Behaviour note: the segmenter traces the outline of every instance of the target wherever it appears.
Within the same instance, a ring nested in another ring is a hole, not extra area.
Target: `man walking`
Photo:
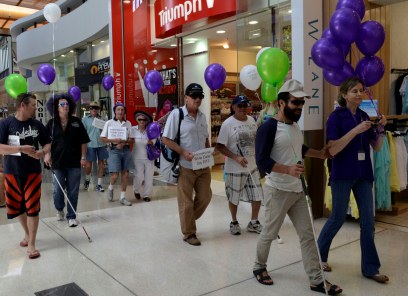
[[[190,244],[195,246],[202,245],[196,234],[196,220],[201,217],[210,202],[212,195],[210,186],[211,180],[211,172],[209,167],[197,170],[192,170],[192,162],[195,152],[202,149],[210,147],[209,139],[208,127],[205,116],[199,109],[201,103],[204,98],[203,88],[198,83],[193,83],[188,85],[185,91],[185,104],[181,109],[184,115],[180,128],[180,145],[174,141],[178,132],[179,120],[179,109],[173,110],[167,119],[163,134],[163,143],[180,155],[180,173],[178,181],[178,202],[181,230],[185,241]],[[193,189],[195,193],[193,197]]]
[[[303,91],[303,86],[298,80],[289,80],[280,88],[278,95],[278,113],[259,127],[256,137],[256,163],[267,175],[264,189],[265,199],[265,224],[258,241],[255,261],[253,272],[259,283],[272,286],[273,282],[267,271],[266,266],[272,240],[277,238],[279,230],[287,214],[291,220],[299,237],[302,254],[304,268],[309,278],[310,290],[325,293],[325,287],[327,287],[329,295],[335,295],[341,293],[342,289],[328,282],[324,283],[322,274],[312,226],[308,212],[308,207],[301,183],[300,177],[304,172],[304,165],[298,164],[305,156],[325,159],[327,155],[325,148],[319,151],[306,147],[303,143],[303,135],[297,123],[301,116],[306,97],[311,97]]]
[[[255,154],[255,138],[257,129],[257,125],[255,121],[252,117],[247,115],[250,106],[250,102],[246,96],[241,95],[235,97],[232,103],[232,115],[222,123],[220,131],[217,140],[216,148],[227,157],[224,168],[226,176],[225,181],[226,194],[229,202],[229,209],[231,213],[232,220],[230,224],[230,234],[237,235],[241,234],[241,229],[237,219],[237,212],[239,201],[242,200],[251,202],[252,210],[251,220],[248,224],[247,229],[250,232],[261,233],[262,226],[258,220],[258,215],[261,205],[261,201],[263,197],[258,168],[256,167]]]
[[[34,118],[36,110],[36,97],[32,94],[28,93],[17,96],[16,103],[17,108],[16,115],[5,119],[0,122],[0,153],[4,155],[4,170],[7,211],[7,215],[9,219],[18,217],[25,233],[23,240],[18,244],[22,247],[27,247],[27,252],[30,259],[38,258],[41,254],[36,248],[36,237],[39,221],[41,189],[42,179],[40,158],[50,151],[51,145],[50,146],[51,139],[42,123]]]
[[[120,172],[121,176],[121,191],[119,200],[122,205],[131,206],[131,202],[126,199],[126,193],[128,174],[130,168],[132,168],[132,158],[130,148],[130,144],[134,144],[134,139],[129,137],[131,127],[131,123],[125,119],[126,109],[123,103],[117,102],[113,108],[114,118],[106,122],[102,131],[100,139],[103,143],[108,143],[110,147],[109,153],[108,164],[110,174],[110,184],[108,190],[108,195],[107,197],[109,201],[113,201],[114,194],[113,187],[117,180]],[[121,137],[113,136],[115,134]]]
[[[104,192],[104,189],[102,185],[102,182],[104,170],[104,162],[108,157],[108,152],[106,148],[106,144],[100,140],[101,129],[94,126],[95,119],[100,119],[99,113],[100,107],[98,102],[92,101],[89,106],[90,115],[87,116],[82,119],[82,122],[88,134],[90,141],[87,145],[86,161],[85,174],[85,178],[84,189],[88,190],[90,182],[92,167],[93,162],[97,161],[97,173],[98,177],[97,184],[95,190],[100,192]]]

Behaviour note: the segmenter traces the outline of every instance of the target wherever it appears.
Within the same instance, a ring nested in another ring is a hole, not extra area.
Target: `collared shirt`
[[[82,154],[82,144],[87,144],[90,140],[82,122],[80,119],[74,116],[69,116],[67,126],[64,132],[60,120],[50,119],[46,127],[53,140],[52,142],[51,149],[52,166],[56,169],[75,168],[81,168],[80,162]]]
[[[87,132],[90,139],[90,141],[87,145],[88,147],[93,148],[105,147],[107,145],[106,144],[100,141],[100,139],[101,129],[98,128],[92,125],[95,118],[100,118],[99,116],[95,117],[88,115],[82,119],[82,122]]]
[[[134,126],[131,128],[130,137],[131,137],[135,139],[135,144],[133,145],[132,156],[133,154],[133,159],[148,159],[147,154],[146,148],[148,140],[146,128],[143,132],[139,130],[139,126]]]
[[[351,180],[356,179],[372,181],[374,180],[370,154],[370,141],[375,140],[375,135],[373,129],[369,129],[353,138],[344,149],[333,157],[330,172],[330,181],[337,180]],[[338,107],[330,115],[327,121],[326,130],[326,142],[333,140],[338,140],[363,121],[369,120],[368,114],[357,107],[355,115],[353,115],[349,109],[344,107]],[[365,160],[358,160],[358,155],[359,151],[363,151],[365,154]]]
[[[181,148],[190,152],[195,152],[202,149],[206,148],[206,140],[209,136],[208,127],[205,116],[199,109],[195,118],[189,115],[185,105],[181,108],[184,114],[184,118],[181,123],[180,130],[180,146]],[[174,140],[176,137],[178,129],[179,115],[179,109],[174,109],[170,114],[168,118],[164,129],[163,136],[164,137]],[[185,168],[192,169],[192,162],[185,160],[181,155],[180,160],[180,165]]]

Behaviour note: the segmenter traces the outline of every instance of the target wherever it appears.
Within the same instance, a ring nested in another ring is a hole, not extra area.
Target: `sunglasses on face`
[[[246,108],[250,107],[250,104],[244,103],[240,103],[242,104],[237,104],[237,107],[240,108]]]
[[[196,99],[200,99],[200,100],[204,99],[204,96],[200,95],[190,95],[191,98],[195,100]]]
[[[97,107],[91,107],[88,109],[93,110],[99,110],[99,108]]]
[[[298,106],[301,105],[303,106],[305,104],[305,100],[298,99],[294,100],[288,101],[294,105]]]
[[[136,120],[139,122],[147,122],[147,119],[139,118]]]
[[[69,103],[67,102],[62,102],[58,104],[61,108],[62,107],[69,106]]]

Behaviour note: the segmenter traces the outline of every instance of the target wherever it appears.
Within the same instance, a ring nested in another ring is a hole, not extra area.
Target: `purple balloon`
[[[347,44],[339,42],[337,43],[341,46],[343,53],[343,54],[345,57],[349,54],[351,45],[349,44]],[[331,39],[333,39],[337,41],[331,32],[329,28],[328,28],[326,29],[325,29],[322,35],[322,38]]]
[[[314,43],[313,48],[312,46],[311,52],[312,58],[316,65],[322,68],[329,69],[340,69],[343,65],[345,61],[342,49],[338,42],[334,39],[330,39],[322,38]]]
[[[40,81],[46,85],[50,85],[54,81],[56,76],[56,72],[54,68],[51,64],[42,64],[38,67],[37,71],[37,75]]]
[[[381,59],[376,56],[371,56],[369,57],[365,57],[361,59],[358,63],[356,67],[356,73],[359,78],[363,81],[365,86],[369,87],[375,84],[380,81],[384,74],[385,70],[384,64]]]
[[[102,85],[105,90],[108,91],[113,87],[114,83],[114,79],[111,75],[107,75],[103,77],[102,81]]]
[[[335,11],[332,16],[330,20],[330,30],[336,40],[342,43],[349,44],[353,43],[357,39],[359,32],[361,20],[357,12],[349,8],[342,8]]]
[[[365,12],[365,5],[364,0],[339,0],[336,6],[336,10],[343,8],[349,8],[357,12],[361,20],[364,18]]]
[[[148,137],[150,141],[151,140],[158,138],[160,136],[161,130],[160,124],[157,122],[151,122],[147,127],[146,132]]]
[[[154,93],[158,92],[158,90],[162,87],[163,83],[163,79],[160,73],[156,70],[151,70],[147,72],[144,78],[144,83],[149,92]]]
[[[226,71],[224,67],[220,64],[216,63],[213,63],[208,66],[205,71],[204,76],[206,83],[212,91],[220,88],[223,85],[226,78]]]
[[[338,86],[342,84],[345,80],[354,76],[355,76],[355,73],[353,67],[347,62],[345,62],[342,68],[343,69],[337,69],[333,70],[323,69],[323,75],[327,82],[331,83],[333,85]]]
[[[160,157],[161,149],[157,147],[156,146],[151,144],[147,144],[146,147],[147,156],[149,160],[154,160]]]
[[[81,94],[80,88],[77,86],[73,86],[68,89],[68,92],[72,97],[75,103],[76,103],[80,100]]]
[[[360,29],[358,37],[356,41],[356,44],[358,48],[363,54],[367,56],[371,56],[375,54],[379,50],[383,44],[385,39],[385,32],[383,26],[379,23],[375,21],[367,21],[362,23]]]

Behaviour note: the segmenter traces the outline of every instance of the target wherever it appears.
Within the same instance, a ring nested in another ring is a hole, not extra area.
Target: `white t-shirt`
[[[148,159],[147,156],[146,147],[148,140],[146,129],[142,132],[140,131],[138,126],[132,126],[130,133],[130,137],[135,139],[135,143],[133,147],[132,153],[133,159]]]
[[[278,122],[276,134],[273,147],[271,153],[271,158],[275,160],[278,163],[290,166],[296,164],[299,160],[302,161],[302,151],[303,139],[304,137],[297,123],[289,124]],[[296,192],[302,192],[302,185],[300,179],[286,174],[272,172],[266,176],[265,184],[283,191]]]
[[[235,116],[231,116],[223,122],[217,139],[217,143],[224,144],[233,154],[241,155],[238,145],[243,155],[247,159],[248,163],[247,168],[243,167],[233,159],[227,157],[224,168],[225,172],[230,173],[235,173],[252,171],[256,168],[255,151],[255,140],[257,128],[257,124],[251,116],[247,116],[247,121],[240,121],[233,117]]]

